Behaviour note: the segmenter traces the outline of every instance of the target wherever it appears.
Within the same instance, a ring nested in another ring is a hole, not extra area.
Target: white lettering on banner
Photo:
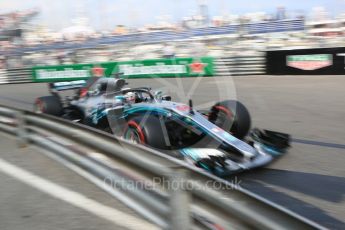
[[[85,84],[85,80],[77,80],[79,81],[64,82],[57,82],[53,84],[56,86],[60,86],[58,87],[63,86],[67,86],[79,84]]]
[[[165,65],[145,66],[141,66],[123,65],[119,65],[119,71],[123,73],[125,74],[123,75],[138,75],[157,74],[180,74],[187,73],[186,66],[184,65]]]
[[[40,70],[36,70],[36,78],[39,79],[52,79],[57,78],[55,79],[62,78],[86,78],[90,77],[90,71],[88,70],[72,70],[74,69],[59,71],[55,70],[51,71],[50,70],[38,69]]]

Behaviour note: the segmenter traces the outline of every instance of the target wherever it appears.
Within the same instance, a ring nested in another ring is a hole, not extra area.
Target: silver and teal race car
[[[146,145],[188,162],[219,176],[224,176],[250,169],[263,166],[269,163],[276,157],[284,153],[289,145],[289,135],[271,131],[254,129],[250,130],[251,123],[250,114],[243,104],[234,100],[228,100],[217,103],[208,110],[200,111],[194,109],[191,99],[188,105],[171,101],[171,96],[163,95],[161,91],[155,92],[148,87],[128,88],[124,79],[100,77],[102,78],[90,78],[87,82],[83,81],[49,83],[51,95],[37,98],[33,108],[37,112],[58,116],[106,131],[118,137],[140,144]],[[62,97],[61,91],[74,89],[76,92],[71,96]]]

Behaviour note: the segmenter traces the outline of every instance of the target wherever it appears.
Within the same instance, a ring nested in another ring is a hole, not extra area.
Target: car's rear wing
[[[85,86],[86,82],[85,80],[75,80],[77,81],[61,82],[57,82],[51,83],[50,82],[49,87],[51,90],[60,91],[68,90],[79,89]]]

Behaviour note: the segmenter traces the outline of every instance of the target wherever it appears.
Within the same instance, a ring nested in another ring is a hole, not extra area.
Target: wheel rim
[[[131,127],[129,127],[126,131],[124,135],[124,138],[127,140],[131,141],[133,143],[138,144],[142,143],[141,138],[140,140],[140,135],[136,129]]]
[[[39,100],[38,99],[34,105],[34,112],[37,113],[44,113],[44,108],[42,102]]]
[[[124,138],[131,141],[135,143],[145,144],[145,137],[142,129],[139,124],[132,120],[128,122],[127,127],[124,133]]]
[[[226,116],[227,117],[231,119],[233,119],[234,116],[231,110],[228,109],[223,106],[215,106],[215,109],[218,110],[218,114],[220,112]]]
[[[216,125],[224,129],[225,129],[230,132],[230,129],[232,129],[234,124],[234,117],[233,112],[223,106],[215,106],[215,108],[217,111],[217,118],[215,122]]]

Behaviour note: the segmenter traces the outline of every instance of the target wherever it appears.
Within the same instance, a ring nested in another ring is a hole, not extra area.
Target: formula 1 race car
[[[228,100],[217,103],[206,111],[198,111],[193,108],[193,104],[190,99],[189,105],[171,101],[171,96],[163,95],[161,91],[155,92],[147,87],[127,88],[125,80],[117,78],[94,77],[86,81],[58,82],[49,84],[51,95],[37,98],[34,105],[35,112],[57,116],[97,128],[133,142],[149,146],[186,161],[219,176],[225,176],[238,172],[266,165],[279,155],[285,152],[289,145],[289,135],[271,131],[254,129],[250,131],[251,122],[249,112],[243,104],[234,100]],[[76,92],[71,96],[62,97],[62,90],[75,90]]]

